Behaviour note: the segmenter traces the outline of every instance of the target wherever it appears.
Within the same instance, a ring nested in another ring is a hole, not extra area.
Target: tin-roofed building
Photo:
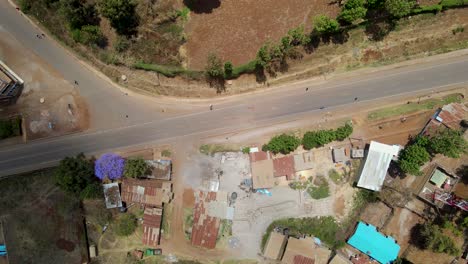
[[[117,182],[113,182],[115,183],[103,184],[103,190],[105,198],[106,208],[109,209],[115,208],[122,207],[122,201],[120,193],[119,185]]]
[[[198,246],[206,248],[211,249],[215,248],[219,229],[220,225],[220,218],[214,217],[208,215],[207,203],[216,201],[217,197],[217,193],[213,192],[195,191],[194,195],[195,197],[195,205],[193,213],[193,221],[191,237],[191,241],[192,245]]]
[[[143,180],[139,179],[133,179],[125,178],[122,182],[122,200],[128,203],[138,203],[142,205],[156,207],[161,207],[165,203],[167,203],[171,201],[173,195],[172,192],[172,184],[171,182],[148,179]]]
[[[369,149],[362,172],[361,173],[357,186],[363,188],[375,191],[380,191],[386,176],[390,163],[394,157],[398,156],[399,151],[400,147],[396,145],[390,145],[379,143],[380,142],[371,141]]]
[[[294,163],[294,159],[292,155],[288,155],[280,158],[273,159],[273,173],[274,177],[280,177],[284,176],[288,179],[286,180],[290,180],[294,177],[295,173]]]
[[[313,237],[307,237],[299,239],[294,237],[289,237],[285,252],[281,262],[288,264],[306,263],[323,264],[327,264],[331,254],[330,250],[326,248],[316,244]]]
[[[154,247],[158,246],[160,243],[161,224],[162,218],[162,208],[145,208],[143,218],[143,244]]]
[[[313,168],[313,156],[311,151],[307,152],[306,152],[299,154],[294,155],[294,161],[295,171],[297,172],[302,171],[309,170]]]
[[[274,187],[275,179],[274,181],[274,176],[273,161],[269,159],[265,160],[262,160],[254,162],[251,163],[251,169],[252,181],[253,189],[261,189],[270,188]]]
[[[281,260],[281,259],[283,255],[287,240],[287,238],[284,234],[274,231],[272,231],[265,246],[264,251],[264,257],[274,260]]]

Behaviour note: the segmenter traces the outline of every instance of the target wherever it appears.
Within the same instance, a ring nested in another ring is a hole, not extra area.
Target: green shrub
[[[365,6],[366,2],[363,0],[348,0],[344,5],[341,12],[338,17],[340,21],[341,20],[347,23],[352,23],[357,20],[365,17],[367,12],[367,8]]]
[[[317,175],[316,181],[318,181],[320,182],[316,185],[318,186],[309,186],[307,190],[307,191],[312,198],[315,199],[321,199],[325,198],[329,196],[329,186],[328,182],[325,178],[318,176]]]
[[[396,18],[400,18],[406,16],[411,13],[411,11],[415,5],[415,1],[413,0],[386,0],[385,3],[385,7],[388,13],[392,15],[392,16]]]
[[[250,152],[250,147],[245,147],[243,148],[242,149],[242,153],[247,154],[251,153]]]
[[[216,79],[225,77],[224,76],[224,72],[221,60],[214,54],[210,54],[208,57],[207,64],[205,68],[205,72],[206,72],[208,77]]]
[[[342,178],[342,175],[339,173],[334,169],[330,169],[328,173],[329,178],[336,184],[338,184]]]
[[[19,6],[22,12],[26,13],[26,14],[30,11],[32,6],[31,1],[32,0],[19,0]]]
[[[335,134],[336,140],[341,141],[345,140],[347,138],[352,134],[353,130],[353,128],[351,124],[347,123],[344,126],[340,127],[335,130]]]
[[[90,25],[86,25],[81,28],[80,37],[81,43],[85,44],[86,45],[94,45],[98,44],[102,41],[104,37],[101,32],[100,28],[97,26]]]
[[[232,74],[231,74],[230,78],[236,78],[243,74],[248,73],[254,73],[256,69],[257,64],[257,60],[253,60],[249,62],[233,68]]]
[[[102,198],[103,196],[103,189],[102,185],[98,182],[93,182],[85,187],[81,192],[80,195],[80,199],[93,199]]]
[[[154,71],[164,75],[164,76],[169,77],[174,77],[179,74],[184,72],[185,70],[182,68],[178,67],[174,67],[162,65],[154,64],[147,64],[142,62],[138,62],[133,65],[134,68],[139,69],[150,71]]]
[[[335,132],[332,130],[321,130],[317,131],[309,131],[305,133],[302,140],[302,144],[304,148],[304,149],[309,150],[313,148],[321,147],[335,140],[336,138]]]
[[[464,32],[464,27],[462,26],[457,26],[456,28],[452,30],[453,35],[457,35],[455,34],[460,33]]]
[[[442,0],[440,3],[441,6],[442,4],[443,9],[447,9],[456,7],[460,7],[468,5],[468,0]]]
[[[135,178],[145,176],[150,168],[150,167],[143,158],[139,157],[135,157],[137,158],[132,158],[127,160],[125,164],[124,172],[124,176],[127,177]]]
[[[224,64],[224,74],[226,78],[230,78],[232,76],[233,70],[233,66],[232,62],[228,61]]]
[[[172,151],[165,149],[167,150],[163,150],[161,153],[162,156],[165,157],[170,157],[172,153],[170,152]]]
[[[426,148],[422,146],[417,144],[413,144],[405,147],[406,148],[401,151],[398,162],[399,166],[403,172],[418,176],[422,175],[420,168],[422,165],[430,160],[430,156]]]
[[[263,67],[266,67],[267,65],[271,60],[272,59],[269,50],[270,50],[269,46],[271,45],[267,44],[264,44],[258,51],[256,57],[256,62]]]
[[[442,6],[439,4],[434,4],[436,5],[425,6],[421,6],[412,10],[411,13],[412,14],[430,13],[437,13],[442,11]]]
[[[467,151],[467,143],[464,138],[462,132],[450,129],[446,129],[438,133],[430,139],[428,146],[429,151],[433,154],[442,154],[445,156],[452,158],[458,158]]]
[[[275,154],[280,153],[284,154],[288,154],[293,151],[296,150],[300,143],[300,139],[296,137],[291,135],[281,134],[281,135],[273,137],[268,143],[269,144],[264,145],[263,150],[267,150],[272,152]]]
[[[314,18],[314,30],[320,34],[331,34],[336,33],[340,31],[340,27],[338,22],[334,19],[332,19],[324,15],[319,15]]]
[[[4,139],[7,138],[21,135],[21,119],[19,118],[13,118],[15,119],[4,120],[0,120],[0,139]]]
[[[306,45],[311,42],[310,41],[310,37],[306,34],[305,35],[304,26],[302,25],[298,27],[288,31],[288,35],[281,40],[281,44],[283,48],[288,47],[288,45],[285,46],[285,42],[289,42],[290,46]]]
[[[130,47],[130,41],[127,37],[119,36],[116,41],[114,45],[114,50],[119,53],[124,52]]]
[[[115,224],[115,231],[117,235],[122,236],[128,236],[132,234],[135,230],[137,225],[136,222],[135,217],[133,214],[127,213],[128,214],[121,215],[117,220]]]

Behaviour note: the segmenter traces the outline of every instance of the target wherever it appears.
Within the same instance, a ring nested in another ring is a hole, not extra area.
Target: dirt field
[[[20,114],[25,118],[25,123],[27,139],[35,139],[44,137],[61,135],[83,130],[88,127],[88,118],[87,107],[75,88],[61,77],[58,73],[36,55],[25,48],[8,33],[0,28],[0,59],[3,61],[25,81],[24,89],[16,104],[3,109],[0,115],[5,116]],[[40,102],[43,97],[44,103]]]
[[[82,263],[87,261],[87,250],[84,235],[84,224],[82,220],[79,202],[75,197],[67,195],[58,189],[54,184],[51,170],[41,171],[0,180],[0,192],[2,196],[0,203],[0,217],[3,221],[9,256],[10,263],[42,263],[46,264],[61,263]]]
[[[255,58],[257,51],[266,41],[278,42],[289,30],[303,24],[309,29],[313,17],[319,14],[323,14],[333,17],[337,15],[339,8],[337,4],[332,4],[326,0],[290,0],[286,1],[268,0],[225,0],[220,2],[219,7],[215,7],[209,12],[191,12],[190,20],[185,29],[188,39],[185,46],[188,58],[188,67],[195,69],[204,69],[208,55],[214,53],[224,60],[230,60],[235,65],[243,64]],[[206,6],[208,1],[199,1]]]
[[[373,225],[377,227],[378,228],[382,228],[386,222],[389,217],[391,216],[392,210],[392,209],[383,203],[382,202],[378,202],[376,203],[372,203],[367,206],[361,214],[360,216],[361,220],[365,222]]]
[[[384,233],[393,237],[397,241],[401,248],[400,253],[403,253],[408,248],[410,239],[410,233],[412,228],[418,223],[421,223],[425,221],[419,216],[415,214],[409,210],[405,208],[394,208],[394,213],[390,220],[383,230]]]

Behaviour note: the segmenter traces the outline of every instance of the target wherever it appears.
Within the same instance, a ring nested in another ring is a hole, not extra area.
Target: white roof
[[[371,140],[370,146],[365,163],[364,167],[360,176],[357,186],[367,189],[376,191],[380,191],[384,181],[388,168],[393,157],[398,155],[400,148],[398,145],[388,145],[372,141]]]

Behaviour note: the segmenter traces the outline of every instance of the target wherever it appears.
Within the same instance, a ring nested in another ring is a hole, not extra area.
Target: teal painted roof
[[[375,226],[361,222],[359,222],[355,232],[348,241],[350,245],[381,263],[386,264],[390,263],[396,259],[400,250],[400,247],[392,237],[386,236],[382,234],[377,231]]]

